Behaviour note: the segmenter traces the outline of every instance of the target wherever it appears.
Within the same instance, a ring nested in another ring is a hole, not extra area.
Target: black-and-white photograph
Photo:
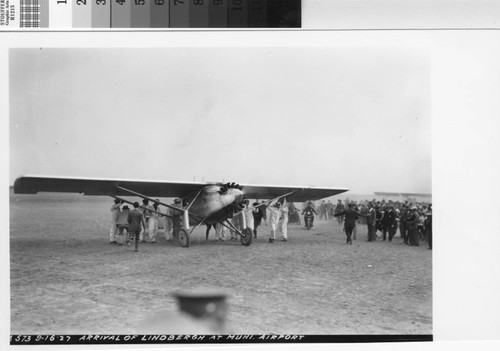
[[[431,128],[431,76],[429,51],[417,46],[322,46],[175,47],[157,48],[13,48],[9,49],[10,139],[10,262],[11,334],[173,334],[298,336],[306,335],[433,335]]]

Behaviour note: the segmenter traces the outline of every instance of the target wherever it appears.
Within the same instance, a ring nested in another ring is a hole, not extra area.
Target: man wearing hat
[[[160,217],[162,217],[160,208],[159,207],[158,198],[153,204],[150,218],[148,224],[148,231],[149,239],[151,243],[156,243],[156,236],[158,232]]]
[[[283,237],[281,241],[286,242],[288,239],[287,226],[289,218],[289,208],[286,201],[286,198],[280,200],[280,209],[281,213],[280,218],[281,223],[280,226],[280,231]]]
[[[376,217],[376,213],[373,202],[369,202],[369,208],[368,215],[366,221],[367,221],[368,233],[368,241],[375,241],[376,239],[376,231],[375,227]]]
[[[275,241],[276,237],[276,232],[281,214],[281,204],[280,202],[276,202],[275,204],[269,207],[270,215],[269,221],[271,228],[269,240],[269,243],[273,243]]]
[[[335,217],[337,217],[338,222],[339,226],[342,225],[344,219],[342,216],[335,216],[335,215],[344,211],[345,211],[345,207],[341,200],[342,199],[338,199],[338,201],[335,207],[334,214]]]
[[[410,210],[411,212],[407,220],[407,224],[410,238],[411,238],[411,242],[410,246],[419,246],[419,237],[418,226],[420,219],[418,213],[417,206],[413,205]]]
[[[375,229],[375,233],[377,233],[377,231],[383,231],[382,220],[384,212],[383,209],[381,202],[377,202],[377,205],[375,206],[376,216]]]
[[[388,238],[391,242],[396,233],[398,227],[397,218],[397,213],[395,209],[393,204],[390,204],[387,210],[386,215],[386,222],[387,224]],[[384,241],[385,239],[385,231],[384,233]]]
[[[109,239],[111,244],[116,244],[117,242],[117,222],[120,211],[121,200],[115,199],[113,204],[110,209],[111,213],[111,225],[109,235]]]
[[[141,231],[140,236],[140,242],[145,242],[144,237],[147,233],[148,237],[150,235],[149,230],[149,220],[151,216],[153,207],[149,205],[149,201],[146,199],[141,200],[143,204],[140,208],[141,212],[142,210],[144,221],[145,219],[146,227]]]
[[[261,204],[257,201],[253,203],[253,208],[254,228],[253,230],[254,234],[254,238],[257,238],[257,229],[260,225],[262,221],[263,219],[266,226],[267,226],[266,216],[265,211],[265,209],[261,208],[264,206],[258,206]]]
[[[117,222],[116,226],[118,230],[118,234],[119,238],[121,238],[118,244],[121,245],[124,243],[130,244],[130,241],[128,231],[129,227],[128,220],[129,207],[125,205],[122,209],[118,216]]]
[[[127,221],[129,225],[129,230],[131,234],[135,236],[135,251],[138,252],[139,237],[141,230],[146,228],[146,225],[143,214],[139,209],[139,205],[138,201],[133,203],[134,209],[128,212]]]
[[[408,244],[408,232],[407,225],[408,209],[407,207],[404,203],[401,208],[400,214],[399,219],[400,217],[399,227],[400,235],[404,242],[404,244]]]
[[[348,209],[342,212],[334,214],[335,217],[341,216],[345,216],[344,219],[344,227],[347,238],[346,240],[346,244],[351,244],[352,246],[352,233],[356,223],[356,220],[359,219],[359,212],[354,209],[354,205],[353,203],[349,203],[348,205]]]
[[[427,214],[426,215],[425,226],[427,234],[428,248],[431,249],[432,249],[432,207],[429,205]]]
[[[165,212],[165,239],[168,241],[172,240],[173,230],[173,215],[176,210],[172,209],[171,207],[167,207],[166,211]],[[177,199],[169,205],[179,207],[176,203]],[[177,202],[180,203],[180,200]]]

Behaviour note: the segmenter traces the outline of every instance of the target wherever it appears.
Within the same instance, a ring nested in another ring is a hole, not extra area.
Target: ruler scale
[[[169,28],[170,24],[169,25],[170,16],[169,12],[170,8],[169,0],[152,0],[150,8],[150,28]]]
[[[142,0],[132,0],[131,7],[131,28],[150,28],[150,1]]]
[[[228,0],[209,0],[209,27],[214,28],[228,28]]]
[[[225,28],[301,28],[301,0],[0,0],[0,30],[18,29],[35,30],[43,29],[66,30],[85,30],[142,29],[197,28],[202,29]]]
[[[91,28],[92,26],[91,0],[73,0],[72,15],[72,26],[75,28]]]
[[[209,28],[209,0],[189,0],[189,28]]]
[[[228,27],[233,28],[244,28],[248,27],[248,2],[243,0],[229,0],[228,7]]]
[[[91,24],[92,28],[99,28],[97,29],[106,28],[111,28],[111,0],[91,0]]]

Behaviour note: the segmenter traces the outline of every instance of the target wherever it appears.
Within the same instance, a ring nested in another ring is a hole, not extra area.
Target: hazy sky
[[[20,175],[40,175],[188,181],[197,180],[268,184],[333,186],[346,187],[357,193],[382,191],[431,193],[430,65],[426,52],[395,47],[234,48],[99,49],[11,49],[9,59],[10,83],[10,182]]]

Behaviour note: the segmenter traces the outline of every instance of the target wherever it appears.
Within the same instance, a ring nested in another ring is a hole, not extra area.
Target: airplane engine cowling
[[[210,216],[212,218],[216,218],[222,220],[231,217],[235,213],[239,212],[244,206],[242,203],[244,196],[241,185],[234,183],[227,183],[225,184],[209,185],[204,188],[199,198],[197,198],[190,211],[197,214],[202,218]]]

